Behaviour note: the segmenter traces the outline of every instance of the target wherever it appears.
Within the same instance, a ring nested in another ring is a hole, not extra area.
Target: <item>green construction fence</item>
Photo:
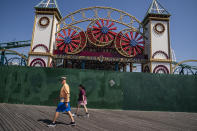
[[[74,69],[52,68],[24,67],[12,66],[0,66],[0,103],[6,103],[25,104],[42,105],[55,106],[58,102],[59,93],[61,86],[60,77],[67,76],[67,83],[69,84],[71,92],[71,106],[76,107],[79,90],[77,85],[82,84],[86,87],[86,91],[88,102],[88,107],[91,108],[120,109],[132,110],[161,111],[174,111],[193,112],[197,112],[197,76],[193,75],[188,76],[184,75],[168,75],[162,74],[140,73],[115,72],[111,71],[85,70]]]

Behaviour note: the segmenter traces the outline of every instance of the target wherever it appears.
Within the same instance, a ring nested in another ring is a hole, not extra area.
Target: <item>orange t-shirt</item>
[[[69,102],[70,100],[70,95],[69,86],[66,84],[65,83],[61,89],[60,94],[60,99],[63,98],[64,98],[65,102]]]

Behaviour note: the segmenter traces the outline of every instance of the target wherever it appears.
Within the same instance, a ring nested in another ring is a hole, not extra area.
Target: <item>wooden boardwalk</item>
[[[8,104],[0,103],[0,131],[60,131],[102,131],[159,131],[157,130],[164,131],[197,131],[197,113],[169,112],[157,112],[135,111],[108,110],[89,109],[90,116],[89,118],[83,117],[79,117],[75,118],[77,126],[73,127],[69,125],[70,121],[69,117],[65,113],[61,113],[57,121],[57,126],[54,128],[47,128],[47,124],[51,122],[56,107],[40,106],[29,105],[13,104]],[[75,109],[71,110],[75,112]]]

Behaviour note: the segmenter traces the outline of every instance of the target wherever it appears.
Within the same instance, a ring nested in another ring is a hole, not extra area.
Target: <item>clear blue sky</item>
[[[177,61],[185,60],[190,59],[197,59],[197,33],[196,35],[197,29],[197,0],[158,0],[171,14],[170,25],[171,43],[172,47],[175,51]],[[1,0],[1,6],[0,10],[1,14],[0,23],[0,42],[6,42],[16,40],[16,41],[23,40],[30,40],[32,35],[33,26],[34,18],[34,6],[38,4],[41,0]],[[139,20],[142,21],[145,14],[148,8],[152,1],[153,0],[57,0],[59,7],[63,17],[66,16],[70,12],[72,12],[82,8],[94,6],[106,6],[116,8],[124,11],[129,13],[134,16]],[[30,50],[26,48],[27,52]]]

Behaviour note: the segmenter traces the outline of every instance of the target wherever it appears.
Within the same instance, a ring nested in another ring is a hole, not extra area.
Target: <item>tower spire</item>
[[[166,15],[170,15],[170,13],[157,1],[159,0],[153,0],[146,14],[146,15],[151,14],[160,14],[163,15],[161,14]]]
[[[56,0],[42,0],[39,4],[34,7],[39,8],[57,8],[58,10],[58,6]]]
[[[57,13],[60,19],[61,17],[62,19],[61,13],[58,7],[57,1],[55,0],[41,0],[41,2],[34,7],[36,10],[37,11],[52,11],[57,12]]]
[[[159,17],[166,17],[166,18],[170,17],[170,13],[161,5],[162,4],[157,1],[159,0],[152,0],[152,2],[147,12],[146,13],[143,21],[145,21],[148,16],[149,16],[156,17],[154,16]]]

